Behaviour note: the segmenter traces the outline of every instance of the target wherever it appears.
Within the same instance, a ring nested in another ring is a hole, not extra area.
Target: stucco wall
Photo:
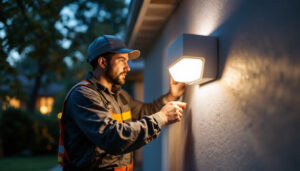
[[[161,96],[163,91],[162,79],[163,65],[161,55],[155,55],[157,54],[161,54],[163,50],[163,49],[156,47],[145,59],[144,82],[144,101],[146,102],[150,102]],[[162,162],[162,136],[159,136],[159,137],[144,147],[143,148],[143,171],[150,171],[157,170],[157,171],[161,170]],[[161,43],[158,43],[154,46],[158,46],[162,44]]]
[[[155,146],[148,146],[144,158],[144,170],[153,165],[162,170],[283,170],[300,170],[300,47],[300,1],[294,0],[183,0],[162,31],[146,60],[145,83],[145,100],[151,100],[168,90],[168,78],[166,52],[169,45],[183,33],[187,33],[203,35],[213,35],[219,38],[220,71],[218,80],[202,86],[197,85],[189,87],[183,99],[189,104],[182,122],[167,128]],[[164,162],[147,161],[147,152],[152,150],[157,151],[155,156],[165,156],[158,158]]]

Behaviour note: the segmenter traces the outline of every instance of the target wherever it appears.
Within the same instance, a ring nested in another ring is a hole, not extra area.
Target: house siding
[[[299,30],[300,26],[300,1],[294,0],[264,0],[184,0],[174,12],[154,43],[145,59],[145,100],[150,101],[168,91],[168,85],[169,75],[167,70],[168,62],[166,53],[169,45],[183,33],[203,35],[212,35],[218,37],[219,43],[218,51],[220,60],[219,67],[219,79],[208,84],[202,85],[189,86],[183,100],[189,103],[181,122],[170,126],[166,128],[160,138],[151,143],[144,148],[144,162],[143,170],[169,170],[173,171],[190,170],[300,170],[300,114],[300,60],[299,56],[300,34]]]

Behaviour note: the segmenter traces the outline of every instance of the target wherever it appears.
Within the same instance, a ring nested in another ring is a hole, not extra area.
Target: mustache
[[[120,75],[129,73],[126,71],[124,71],[119,74]]]

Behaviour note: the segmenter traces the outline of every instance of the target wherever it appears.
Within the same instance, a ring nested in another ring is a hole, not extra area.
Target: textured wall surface
[[[150,151],[162,150],[159,146],[163,146],[162,163],[154,161],[147,161],[144,156],[144,166],[158,165],[163,170],[249,170],[300,170],[300,47],[300,1],[296,0],[204,0],[183,0],[162,31],[146,61],[145,82],[145,98],[151,100],[163,93],[168,92],[168,75],[166,63],[166,51],[169,45],[183,33],[187,33],[203,35],[213,35],[219,37],[219,49],[220,65],[219,79],[211,83],[201,86],[197,85],[189,87],[183,99],[189,104],[182,122],[167,128],[159,141],[164,141],[153,147],[146,147]]]
[[[150,102],[154,100],[162,95],[162,70],[163,66],[161,59],[161,55],[154,55],[156,54],[160,54],[160,52],[164,49],[156,48],[155,47],[156,51],[151,52],[147,58],[145,60],[144,81],[144,96],[145,102]],[[162,162],[162,135],[159,136],[159,137],[144,147],[143,148],[143,170],[146,171],[161,170]]]

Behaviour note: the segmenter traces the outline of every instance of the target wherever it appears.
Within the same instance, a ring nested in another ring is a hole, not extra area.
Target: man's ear
[[[103,57],[99,57],[98,60],[98,65],[99,65],[101,69],[105,69],[107,66],[107,59]]]

